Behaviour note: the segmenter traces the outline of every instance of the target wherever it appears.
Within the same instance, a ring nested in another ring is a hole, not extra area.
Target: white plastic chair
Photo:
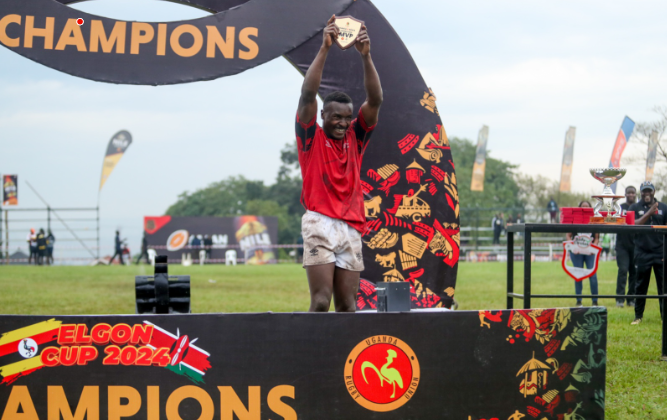
[[[182,256],[182,265],[186,267],[191,266],[192,264],[192,258],[190,254],[188,253],[183,253]]]
[[[200,266],[203,266],[205,262],[206,258],[206,250],[203,250],[203,249],[199,251],[199,262]]]
[[[152,266],[155,266],[155,259],[157,255],[157,252],[153,249],[148,249],[147,252],[149,261]]]
[[[227,250],[225,254],[225,264],[228,265],[233,265],[235,266],[237,262],[237,254],[235,250]]]

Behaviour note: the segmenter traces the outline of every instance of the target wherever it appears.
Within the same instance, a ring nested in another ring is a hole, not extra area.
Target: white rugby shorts
[[[335,219],[313,211],[307,211],[302,218],[302,234],[304,242],[303,267],[332,263],[343,269],[353,271],[363,271],[364,267],[363,261],[361,236],[360,232],[341,220]]]

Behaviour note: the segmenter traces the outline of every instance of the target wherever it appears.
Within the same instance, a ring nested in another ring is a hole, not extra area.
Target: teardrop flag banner
[[[658,134],[655,130],[650,135],[649,139],[647,155],[645,181],[651,181],[653,176],[655,163],[657,154]]]
[[[486,159],[486,148],[488,140],[489,127],[485,125],[480,130],[478,136],[478,140],[473,170],[471,185],[471,191],[483,191],[484,187],[484,182]]]
[[[573,159],[573,152],[576,130],[576,128],[571,126],[566,133],[563,154],[561,177],[559,191],[562,192],[569,192],[571,189],[571,178]]]
[[[616,168],[620,168],[620,163],[621,157],[626,145],[629,140],[631,136],[635,126],[635,122],[633,120],[626,116],[623,121],[620,129],[618,133],[616,141],[613,149],[612,154],[609,165],[609,167]],[[611,187],[614,193],[616,192],[616,182]]]
[[[132,142],[132,135],[127,131],[123,130],[115,134],[109,142],[104,159],[99,189],[100,191],[115,167],[120,160],[124,153]]]

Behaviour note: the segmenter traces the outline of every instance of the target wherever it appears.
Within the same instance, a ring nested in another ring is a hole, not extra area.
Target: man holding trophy
[[[332,297],[337,312],[354,312],[360,274],[364,267],[363,262],[361,236],[365,226],[365,215],[360,176],[362,158],[372,132],[375,127],[383,97],[380,81],[370,54],[370,39],[363,23],[351,17],[339,18],[332,16],[324,29],[322,46],[307,72],[302,87],[296,119],[296,134],[299,160],[303,181],[301,201],[307,211],[302,218],[302,235],[304,239],[304,253],[303,264],[307,274],[311,297],[310,312],[328,312]],[[333,92],[324,99],[321,112],[322,128],[317,123],[317,97],[328,52],[335,42],[342,48],[354,46],[359,53],[363,65],[366,99],[355,116],[352,99],[344,92]]]

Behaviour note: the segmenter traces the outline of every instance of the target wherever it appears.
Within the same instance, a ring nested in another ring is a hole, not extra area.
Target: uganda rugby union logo
[[[413,396],[418,386],[420,378],[420,368],[417,356],[407,344],[395,337],[382,335],[370,337],[358,344],[351,352],[346,360],[344,372],[345,385],[350,395],[358,404],[372,411],[381,412],[393,411],[407,403]]]

